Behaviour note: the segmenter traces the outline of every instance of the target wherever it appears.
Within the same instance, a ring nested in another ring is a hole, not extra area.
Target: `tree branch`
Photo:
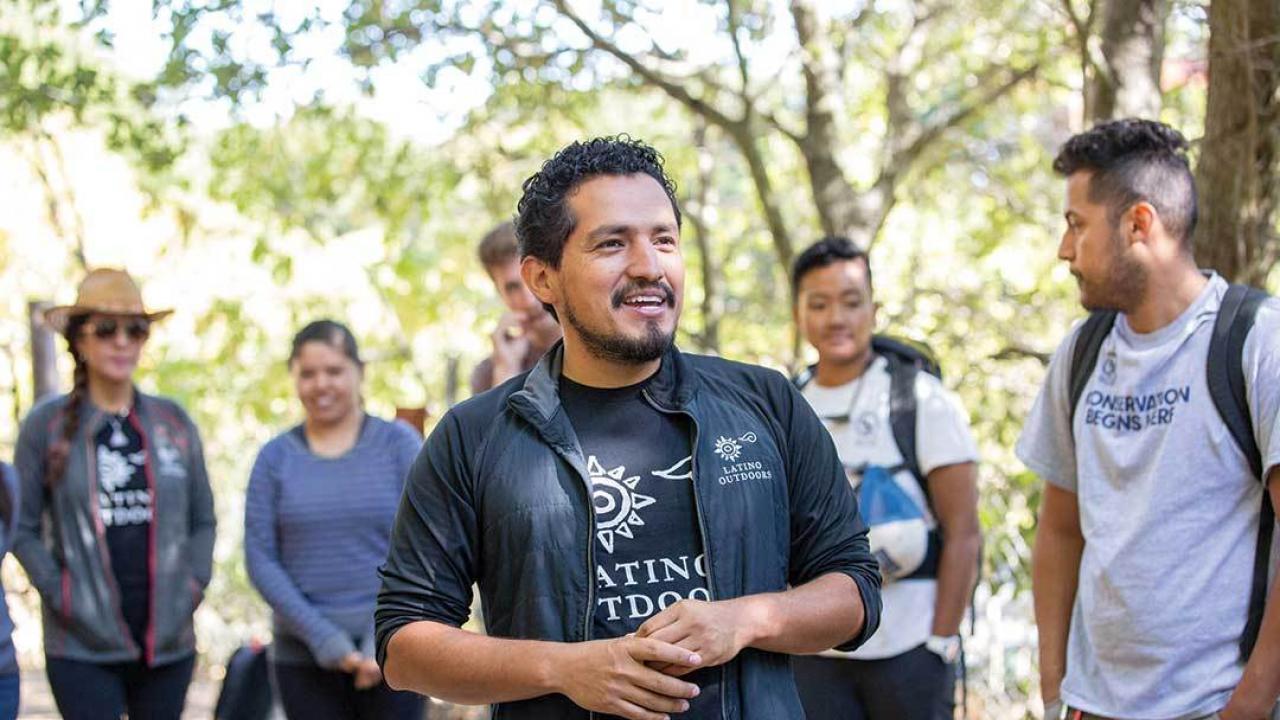
[[[645,65],[597,32],[570,8],[567,0],[555,0],[554,5],[560,14],[574,24],[588,39],[594,47],[616,58],[643,79],[709,122],[727,131],[743,124],[741,119],[732,118],[691,93],[676,80]]]
[[[903,149],[896,153],[892,165],[898,167],[906,167],[915,161],[926,149],[946,132],[956,127],[977,113],[1007,94],[1023,82],[1037,74],[1041,64],[1037,62],[1023,69],[1012,71],[1012,75],[999,85],[990,88],[968,103],[955,109],[942,119],[924,128]],[[989,78],[995,74],[994,70],[987,74]]]

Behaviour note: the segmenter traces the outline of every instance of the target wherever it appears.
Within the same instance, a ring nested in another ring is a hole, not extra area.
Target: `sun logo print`
[[[589,456],[588,471],[592,485],[592,502],[596,517],[597,538],[608,553],[613,553],[617,536],[634,539],[633,528],[643,526],[644,522],[636,511],[656,503],[655,498],[635,492],[641,476],[627,476],[623,465],[606,471],[595,456]]]
[[[735,438],[720,436],[715,442],[715,452],[723,461],[730,462],[736,461],[740,455],[742,447]]]

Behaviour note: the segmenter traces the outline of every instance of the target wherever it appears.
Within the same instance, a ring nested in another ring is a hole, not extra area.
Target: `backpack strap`
[[[808,366],[804,369],[792,379],[792,383],[797,390],[803,391],[808,384],[813,380],[816,370],[817,364]]]
[[[902,458],[902,463],[892,470],[905,469],[910,473],[920,488],[927,506],[933,507],[927,480],[920,468],[917,450],[917,428],[918,408],[915,387],[918,372],[927,369],[898,355],[885,353],[890,377],[890,427],[893,438]],[[919,568],[903,579],[931,579],[937,577],[942,553],[942,535],[935,527],[928,532],[926,555]]]
[[[1070,427],[1074,427],[1074,418],[1077,406],[1096,366],[1102,345],[1114,325],[1117,315],[1116,311],[1095,311],[1090,314],[1083,324],[1076,338],[1072,353],[1069,378],[1069,397]]]
[[[1225,293],[1215,322],[1206,365],[1209,392],[1217,411],[1246,458],[1254,477],[1264,482],[1261,454],[1255,440],[1246,392],[1243,365],[1243,348],[1260,306],[1269,296],[1260,290],[1246,286],[1232,284]],[[1247,623],[1240,644],[1242,655],[1247,661],[1257,641],[1266,602],[1272,540],[1275,518],[1270,496],[1264,484]]]
[[[892,435],[902,458],[902,464],[917,480],[921,486],[926,502],[930,500],[927,484],[921,471],[918,460],[916,431],[917,427],[917,400],[915,390],[916,377],[919,369],[914,363],[906,362],[892,355],[885,355],[888,363],[888,370],[890,377],[890,409],[889,416]]]

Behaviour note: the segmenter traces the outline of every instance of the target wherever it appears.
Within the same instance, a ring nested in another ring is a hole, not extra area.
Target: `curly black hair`
[[[872,273],[868,254],[850,239],[842,236],[827,236],[807,248],[793,261],[791,272],[792,298],[797,298],[800,284],[804,276],[812,271],[826,267],[842,261],[862,260],[866,268],[868,290],[872,291]]]
[[[565,243],[575,228],[577,220],[568,207],[567,198],[577,188],[595,176],[623,176],[644,173],[657,181],[669,197],[678,227],[681,220],[674,181],[665,174],[663,156],[650,145],[624,134],[575,142],[560,150],[523,184],[523,194],[517,205],[516,231],[521,257],[534,256],[554,268],[559,268]]]
[[[1118,222],[1121,214],[1138,202],[1148,202],[1156,209],[1164,225],[1189,248],[1198,217],[1197,191],[1186,153],[1189,146],[1184,136],[1172,127],[1156,121],[1130,118],[1103,123],[1071,138],[1063,145],[1053,163],[1053,169],[1064,178],[1082,170],[1093,173],[1089,187],[1089,201],[1107,204],[1112,225]]]

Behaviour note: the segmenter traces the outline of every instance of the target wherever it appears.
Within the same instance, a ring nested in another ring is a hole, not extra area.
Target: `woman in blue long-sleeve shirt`
[[[422,439],[411,427],[365,414],[360,394],[363,366],[354,337],[345,326],[327,319],[308,324],[294,338],[288,365],[306,417],[303,423],[278,435],[262,448],[253,468],[246,497],[245,546],[249,577],[273,610],[275,636],[271,652],[273,675],[288,718],[392,719],[421,717],[422,697],[393,691],[384,684],[373,654],[373,615],[379,583],[377,570],[387,553],[390,532],[408,468],[418,452]]]

